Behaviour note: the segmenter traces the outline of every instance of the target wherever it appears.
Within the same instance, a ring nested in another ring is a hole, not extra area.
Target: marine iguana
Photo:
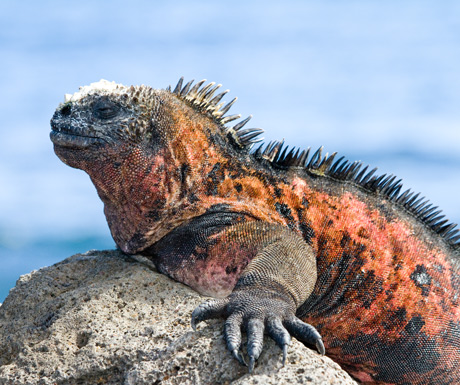
[[[228,348],[237,360],[245,364],[241,348],[241,329],[246,329],[248,337],[247,352],[251,372],[262,350],[264,330],[282,348],[284,364],[291,335],[331,357],[361,383],[402,384],[452,384],[460,381],[460,232],[433,205],[409,190],[402,192],[402,181],[391,175],[377,175],[362,164],[322,153],[322,147],[310,156],[310,150],[290,149],[279,141],[253,148],[263,130],[243,128],[251,116],[230,127],[241,115],[226,115],[236,98],[224,106],[221,101],[227,91],[215,95],[221,84],[190,81],[184,85],[182,77],[176,87],[159,90],[144,86],[126,86],[102,80],[82,88],[59,105],[51,121],[51,137],[56,154],[65,164],[88,172],[104,205],[104,210],[113,238],[120,249],[129,254],[141,254],[150,258],[161,272],[215,299],[202,304],[192,313],[192,326],[206,319],[226,316],[224,334]]]

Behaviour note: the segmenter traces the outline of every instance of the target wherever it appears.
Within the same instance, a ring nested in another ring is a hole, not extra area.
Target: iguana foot
[[[295,316],[295,307],[292,301],[285,295],[267,290],[245,288],[241,290],[236,290],[225,299],[212,300],[202,303],[193,311],[191,323],[194,330],[199,322],[212,318],[227,317],[224,327],[224,337],[228,348],[232,354],[241,364],[249,367],[249,373],[253,372],[255,364],[263,349],[263,337],[265,330],[283,351],[282,365],[286,365],[287,349],[291,340],[291,335],[303,342],[315,346],[320,354],[325,355],[325,350],[321,336],[314,327],[302,321]],[[242,329],[247,331],[247,353],[250,363],[246,363],[240,349],[242,340],[241,333]]]

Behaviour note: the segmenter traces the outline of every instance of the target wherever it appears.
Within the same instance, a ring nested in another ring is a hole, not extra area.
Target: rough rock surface
[[[226,349],[222,336],[222,322],[218,321],[200,324],[197,333],[190,328],[190,313],[204,299],[192,290],[158,273],[142,258],[133,259],[115,251],[92,251],[73,256],[55,265],[22,276],[0,308],[0,384],[284,384],[357,384],[339,366],[326,357],[320,356],[294,339],[289,349],[287,364],[281,369],[281,350],[267,337],[265,347],[252,376],[232,358]]]

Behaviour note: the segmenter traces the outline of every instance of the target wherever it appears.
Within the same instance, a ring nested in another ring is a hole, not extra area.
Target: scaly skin
[[[245,362],[240,351],[242,326],[248,330],[249,371],[253,369],[261,350],[264,328],[283,350],[284,362],[290,334],[330,356],[362,383],[399,384],[453,384],[460,380],[459,242],[455,231],[441,222],[441,218],[423,202],[399,193],[400,183],[379,179],[363,172],[357,177],[358,168],[355,164],[332,163],[335,154],[330,157],[317,153],[308,161],[308,155],[281,154],[281,143],[254,153],[249,152],[252,131],[243,133],[240,126],[229,128],[223,125],[232,119],[213,97],[214,89],[178,85],[175,90],[154,90],[148,87],[126,87],[102,81],[75,93],[59,106],[52,120],[51,138],[57,155],[68,165],[85,170],[90,176],[103,202],[108,223],[117,246],[128,254],[140,253],[151,258],[160,271],[204,294],[221,298],[201,305],[192,314],[192,325],[212,317],[228,317],[224,327],[227,344],[235,359]]]

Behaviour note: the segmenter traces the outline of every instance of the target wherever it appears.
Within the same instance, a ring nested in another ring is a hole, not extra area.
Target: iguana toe
[[[192,312],[191,323],[193,330],[196,330],[196,325],[202,321],[215,318],[223,317],[225,313],[226,307],[228,303],[228,299],[219,299],[207,301],[201,304]]]
[[[302,321],[293,315],[292,317],[284,321],[284,324],[289,332],[297,339],[308,344],[316,346],[317,350],[321,355],[325,355],[325,348],[323,343],[322,338],[318,331],[311,325]]]
[[[283,356],[282,365],[284,366],[286,361],[287,355],[287,349],[290,343],[291,339],[289,332],[284,327],[280,318],[272,317],[267,320],[267,331],[269,335],[277,344],[281,348],[283,352]]]
[[[248,321],[247,326],[247,341],[248,339],[247,351],[249,358],[249,372],[252,373],[254,368],[255,362],[259,357],[261,353],[263,348],[263,344],[264,330],[265,328],[263,320],[255,318],[253,318]]]
[[[226,321],[224,327],[224,338],[226,342],[228,348],[232,354],[234,358],[238,360],[242,365],[246,366],[246,362],[244,360],[240,351],[241,341],[241,335],[242,315],[238,313],[233,313],[235,314],[230,315]]]

